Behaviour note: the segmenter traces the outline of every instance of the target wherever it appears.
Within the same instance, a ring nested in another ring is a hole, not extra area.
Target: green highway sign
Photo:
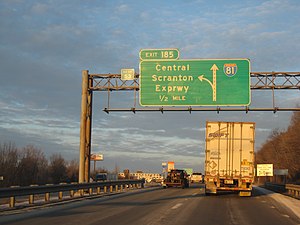
[[[139,98],[141,106],[246,106],[250,104],[250,61],[247,59],[201,59],[197,60],[146,60],[140,62],[140,94]]]
[[[154,61],[161,60],[177,60],[179,57],[179,50],[177,49],[144,49],[140,50],[140,60],[156,60]]]

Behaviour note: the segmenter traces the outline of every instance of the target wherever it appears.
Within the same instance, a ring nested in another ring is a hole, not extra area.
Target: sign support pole
[[[91,144],[92,112],[92,91],[89,91],[89,87],[92,87],[93,83],[93,79],[89,79],[88,70],[83,70],[82,73],[82,90],[81,109],[80,132],[80,146],[79,169],[79,183],[89,182],[90,172],[90,162]]]
[[[82,96],[81,103],[81,111],[80,130],[80,148],[79,167],[79,183],[84,183],[85,181],[85,159],[86,139],[86,125],[87,105],[87,101],[88,81],[88,72],[89,71],[85,70],[83,71],[82,72],[82,93],[81,98]]]
[[[93,85],[93,80],[89,78],[89,75],[87,74],[88,79],[88,83],[87,98],[87,104],[86,109],[87,107],[86,116],[86,136],[85,155],[85,182],[87,182],[87,184],[90,180],[90,166],[91,148],[91,138],[92,120],[92,100],[93,94],[92,96],[92,91],[90,91],[90,87],[91,89]]]

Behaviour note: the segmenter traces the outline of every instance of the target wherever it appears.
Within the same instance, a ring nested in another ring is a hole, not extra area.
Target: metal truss
[[[250,74],[251,78],[251,89],[299,89],[300,91],[300,72],[254,72]]]
[[[152,112],[157,111],[161,112],[176,111],[186,111],[191,113],[193,111],[215,111],[219,113],[221,111],[245,111],[246,113],[250,111],[272,111],[275,113],[278,111],[300,111],[300,108],[280,108],[275,106],[275,101],[274,90],[300,90],[300,72],[250,72],[251,85],[250,86],[251,90],[272,90],[273,99],[272,100],[273,104],[273,108],[261,108],[239,107],[185,107],[187,108],[179,107],[162,107],[156,108],[150,107],[136,108],[136,92],[139,91],[139,74],[135,74],[134,80],[126,81],[121,79],[121,74],[89,74],[90,84],[88,89],[92,92],[95,91],[107,91],[108,93],[108,106],[102,110],[108,113],[111,112]],[[134,107],[126,109],[113,109],[109,107],[110,96],[109,93],[112,91],[134,91]]]
[[[90,74],[88,79],[92,79],[93,83],[89,88],[90,91],[118,91],[135,90],[139,90],[139,74],[136,74],[134,80],[126,81],[122,80],[120,74]]]
[[[254,90],[257,89],[300,89],[300,72],[251,72],[250,74],[251,80],[251,84],[250,88]],[[139,74],[135,74],[135,79],[131,81],[127,81],[121,80],[121,74],[90,74],[89,76],[93,81],[93,86],[89,87],[89,91],[114,91],[135,90],[139,90]]]

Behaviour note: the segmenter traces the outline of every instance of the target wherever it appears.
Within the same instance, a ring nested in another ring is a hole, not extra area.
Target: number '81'
[[[233,66],[232,67],[230,66],[227,67],[226,68],[225,66],[224,71],[227,76],[234,76],[235,75],[237,71],[237,67]]]

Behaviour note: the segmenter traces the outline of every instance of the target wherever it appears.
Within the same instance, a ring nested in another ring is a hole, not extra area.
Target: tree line
[[[0,187],[19,186],[26,186],[34,184],[56,184],[64,182],[78,182],[79,165],[77,160],[66,161],[60,154],[53,154],[48,160],[45,156],[42,150],[30,145],[20,149],[11,143],[0,143]],[[274,169],[288,169],[288,182],[300,182],[300,163],[299,159],[300,153],[300,112],[294,112],[291,118],[290,124],[286,130],[273,130],[266,142],[262,146],[260,150],[256,154],[255,164],[273,164]]]
[[[287,176],[289,182],[300,182],[300,112],[294,112],[291,118],[290,124],[286,130],[273,130],[271,134],[267,140],[256,154],[256,163],[259,164],[261,163],[272,164],[274,169],[288,169],[288,178]]]
[[[17,148],[13,143],[0,143],[0,187],[19,186],[26,186],[34,184],[56,184],[64,182],[78,182],[78,171],[79,165],[77,160],[66,161],[60,154],[54,154],[50,156],[49,161],[45,156],[41,149],[39,149],[31,145],[27,145],[27,146],[21,149]]]

